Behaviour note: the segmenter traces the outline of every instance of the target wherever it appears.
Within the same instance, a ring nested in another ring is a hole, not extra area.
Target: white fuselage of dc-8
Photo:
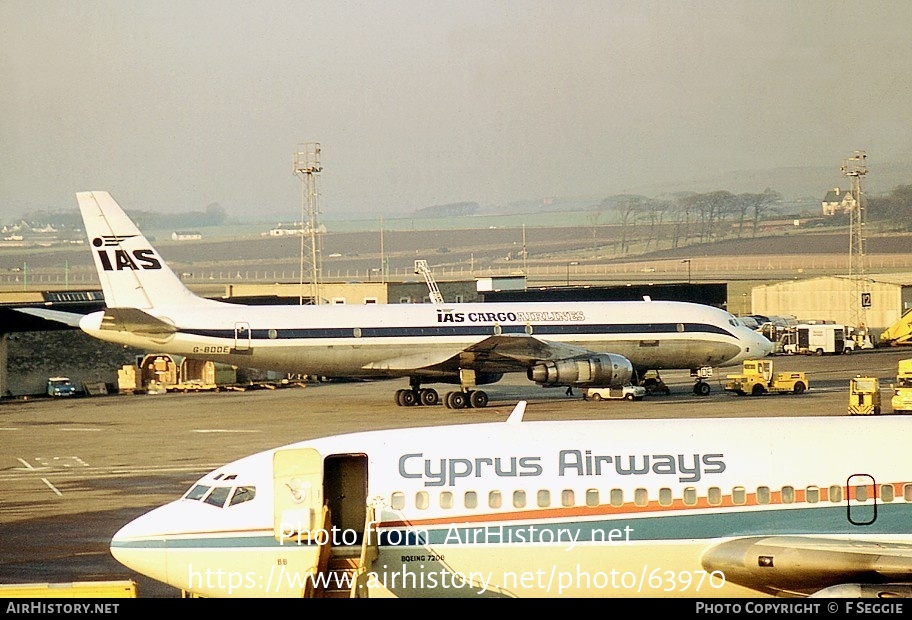
[[[94,337],[152,351],[300,375],[353,378],[409,377],[409,388],[396,391],[396,402],[401,405],[435,405],[440,401],[437,391],[421,385],[436,382],[459,384],[460,390],[447,393],[443,403],[450,408],[486,407],[488,395],[474,386],[496,382],[506,373],[525,372],[528,378],[541,386],[619,387],[642,379],[647,371],[670,369],[699,369],[737,364],[745,358],[769,355],[773,344],[724,310],[699,304],[668,301],[428,304],[338,304],[250,306],[203,299],[189,291],[108,192],[80,192],[77,196],[107,309],[81,318],[79,326]],[[698,380],[695,393],[707,394],[710,384]]]
[[[116,559],[142,574],[202,596],[317,596],[331,589],[362,596],[586,596],[713,597],[858,593],[907,596],[912,592],[912,493],[906,419],[889,416],[865,419],[842,417],[521,422],[521,402],[508,422],[375,431],[315,439],[259,453],[218,468],[195,483],[183,497],[129,522],[112,539],[111,550]],[[342,559],[355,573],[339,571]]]
[[[433,378],[435,365],[444,365],[478,342],[492,336],[528,336],[590,350],[610,352],[627,358],[636,369],[692,368],[737,364],[750,357],[762,357],[770,352],[769,340],[746,327],[726,311],[703,305],[674,302],[634,302],[516,303],[504,304],[449,304],[439,307],[426,304],[249,307],[215,302],[196,309],[162,307],[146,312],[175,327],[173,332],[164,334],[102,329],[103,311],[86,316],[79,326],[94,337],[133,346],[252,367],[266,367],[295,373],[353,377],[426,375]],[[496,358],[485,363],[496,369]]]

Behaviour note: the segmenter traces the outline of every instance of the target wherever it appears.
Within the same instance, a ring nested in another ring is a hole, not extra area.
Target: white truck
[[[622,399],[630,401],[641,400],[646,396],[646,388],[638,385],[627,385],[617,388],[588,388],[584,393],[584,399],[598,401],[613,399]]]
[[[822,355],[827,354],[843,354],[845,350],[845,328],[843,324],[799,324],[794,327],[796,336],[795,353],[802,354]]]

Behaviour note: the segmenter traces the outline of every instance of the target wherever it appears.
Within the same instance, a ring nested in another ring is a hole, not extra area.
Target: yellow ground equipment
[[[26,598],[33,599],[56,598],[86,598],[99,599],[122,598],[138,598],[137,583],[131,580],[120,580],[116,581],[96,581],[61,583],[41,583],[7,584],[0,585],[0,598]],[[97,605],[93,605],[92,610],[96,609]]]
[[[891,403],[892,409],[894,413],[912,413],[912,358],[898,361],[898,370],[895,384],[891,385],[893,392]]]
[[[881,415],[881,400],[879,380],[873,377],[867,377],[857,376],[851,380],[850,385],[848,413],[851,415]]]
[[[768,393],[787,393],[800,394],[806,391],[809,385],[805,373],[799,372],[773,373],[773,360],[744,360],[741,374],[728,375],[724,390],[736,392],[739,396],[748,395],[756,396]]]
[[[644,374],[640,383],[646,390],[647,395],[661,394],[670,395],[670,389],[656,370],[649,370]]]
[[[888,344],[892,346],[907,345],[912,344],[912,310],[906,310],[904,314],[895,322],[880,334],[879,339],[881,343]]]

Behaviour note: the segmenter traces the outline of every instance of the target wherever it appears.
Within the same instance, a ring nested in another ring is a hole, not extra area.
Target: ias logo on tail
[[[119,247],[122,242],[136,236],[136,235],[119,236],[113,235],[111,236],[106,236],[96,237],[92,242],[93,246],[98,247]]]
[[[127,236],[107,236],[97,237],[92,240],[92,245],[97,248],[96,253],[104,271],[139,270],[152,270],[161,269],[162,265],[151,248],[133,250],[129,252],[119,247],[122,242],[136,235]],[[109,251],[105,248],[117,248]]]

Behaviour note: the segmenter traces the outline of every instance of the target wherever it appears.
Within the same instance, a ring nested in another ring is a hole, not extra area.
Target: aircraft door
[[[312,540],[312,534],[323,528],[322,518],[323,512],[323,465],[321,453],[311,448],[276,450],[273,459],[274,516],[274,537],[281,542],[290,543],[298,542],[299,536],[302,541]]]
[[[367,505],[367,492],[368,460],[365,454],[328,455],[325,462],[324,477],[324,492],[334,525],[342,531],[341,540],[342,544],[360,544],[365,524]]]
[[[866,474],[853,474],[847,481],[847,519],[854,525],[870,525],[877,519],[877,488],[873,477]]]
[[[234,330],[235,334],[235,351],[248,351],[251,347],[251,337],[252,339],[249,323],[245,322],[236,322]]]

